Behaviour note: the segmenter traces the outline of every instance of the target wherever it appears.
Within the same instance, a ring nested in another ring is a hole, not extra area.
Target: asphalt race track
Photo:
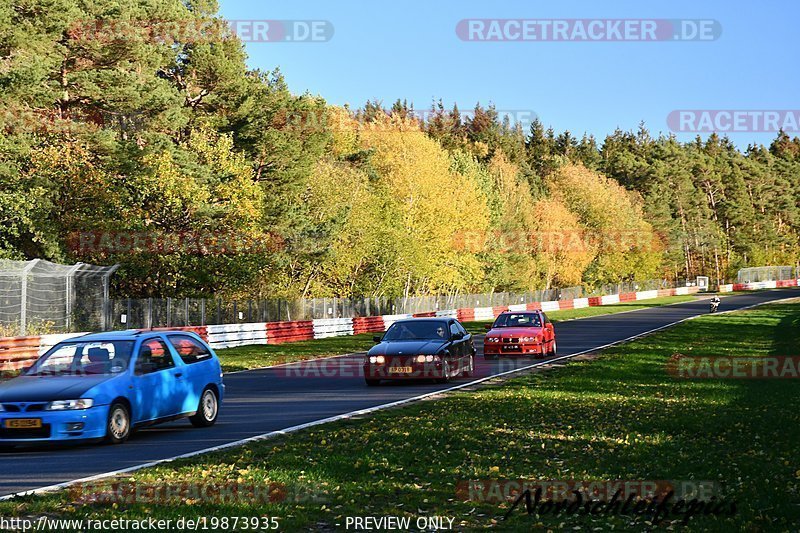
[[[349,355],[329,360],[302,363],[276,368],[250,371],[225,375],[227,394],[217,425],[207,429],[195,429],[186,421],[175,422],[137,432],[122,446],[85,445],[68,447],[18,449],[0,454],[0,496],[47,486],[156,461],[333,416],[417,396],[470,381],[462,378],[443,385],[424,382],[414,383],[394,383],[368,389],[359,373],[362,355]],[[560,323],[556,325],[559,357],[596,348],[665,326],[683,319],[708,312],[708,303],[703,299],[693,302]],[[723,298],[720,310],[725,311],[788,297],[800,297],[800,289],[782,289]],[[512,360],[487,361],[478,357],[476,373],[479,378],[531,364],[534,360],[524,358]],[[477,338],[476,346],[480,355],[482,338]]]

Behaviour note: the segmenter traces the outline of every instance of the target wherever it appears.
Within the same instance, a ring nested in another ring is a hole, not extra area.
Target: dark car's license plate
[[[42,423],[41,419],[35,418],[30,419],[7,419],[5,422],[5,428],[10,429],[34,429],[42,427]]]
[[[397,366],[399,367],[390,367],[389,370],[390,373],[408,374],[413,372],[413,368],[409,366],[405,366],[403,367]]]

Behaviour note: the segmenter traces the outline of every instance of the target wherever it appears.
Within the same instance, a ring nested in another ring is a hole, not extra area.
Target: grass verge
[[[734,516],[692,516],[686,529],[720,531],[790,531],[800,520],[800,465],[795,444],[800,441],[800,411],[796,406],[800,385],[797,380],[680,380],[667,373],[666,364],[671,355],[758,357],[797,354],[800,349],[800,304],[775,304],[733,314],[707,315],[635,342],[606,351],[596,359],[510,380],[502,385],[382,412],[366,419],[338,423],[239,448],[141,471],[127,480],[135,483],[186,486],[237,483],[272,486],[276,492],[272,502],[237,501],[223,504],[188,498],[113,506],[107,503],[76,504],[74,495],[67,492],[0,503],[1,516],[36,516],[42,513],[67,517],[168,518],[203,515],[275,516],[284,529],[344,530],[346,516],[410,516],[445,516],[455,518],[454,528],[464,530],[491,528],[526,531],[534,527],[577,530],[648,529],[652,526],[640,516],[528,515],[519,511],[502,520],[508,505],[466,500],[455,488],[464,480],[711,480],[721,487],[721,496],[738,504]],[[675,515],[660,524],[668,529],[681,527],[683,518]]]

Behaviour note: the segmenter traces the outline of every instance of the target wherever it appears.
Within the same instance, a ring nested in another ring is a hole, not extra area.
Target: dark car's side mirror
[[[451,340],[460,340],[464,338],[464,334],[460,332],[456,332],[458,333],[453,333],[451,336]]]
[[[373,341],[376,343],[380,343],[382,340],[382,336],[373,336]]]

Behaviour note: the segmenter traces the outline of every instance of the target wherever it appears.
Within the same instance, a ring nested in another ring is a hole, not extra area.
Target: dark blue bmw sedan
[[[115,444],[125,442],[134,428],[188,416],[192,424],[199,427],[211,426],[216,422],[224,392],[220,362],[212,349],[196,334],[185,332],[144,332],[130,331],[92,334],[70,339],[56,345],[16,378],[0,383],[0,448],[54,441],[101,440]]]

